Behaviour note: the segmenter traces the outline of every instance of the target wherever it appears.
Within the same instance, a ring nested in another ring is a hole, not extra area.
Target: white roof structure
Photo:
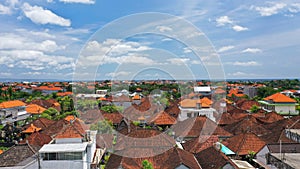
[[[66,152],[82,152],[86,150],[87,144],[88,143],[83,143],[77,144],[79,143],[74,143],[72,144],[45,144],[39,151],[39,153],[49,153]]]
[[[210,86],[196,86],[198,87],[194,87],[194,92],[198,92],[196,93],[203,92],[211,92],[211,90]]]

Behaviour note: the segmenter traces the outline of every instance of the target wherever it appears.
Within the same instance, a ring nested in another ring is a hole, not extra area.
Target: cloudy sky
[[[299,66],[300,60],[300,2],[296,0],[269,1],[253,0],[238,0],[234,1],[224,0],[184,0],[141,0],[137,1],[129,0],[124,1],[114,0],[2,0],[0,4],[0,78],[21,79],[72,79],[75,71],[75,76],[107,79],[120,77],[132,79],[195,78],[199,79],[212,77],[213,71],[223,72],[226,79],[242,79],[249,78],[253,79],[276,78],[299,78],[300,72]],[[188,23],[195,26],[198,31],[177,25],[167,21],[151,27],[145,16],[126,20],[121,24],[109,25],[129,15],[147,12],[157,12],[176,16],[182,21],[173,21],[177,23]],[[128,36],[115,36],[127,29],[133,29],[135,24],[141,24],[144,19],[144,32],[151,33],[135,34]],[[195,37],[200,41],[187,42],[179,38],[178,34],[187,38]],[[212,51],[208,54],[198,52],[209,46]],[[219,61],[218,68],[214,67],[216,61]],[[109,32],[101,31],[107,27]],[[197,47],[190,45],[197,42]]]

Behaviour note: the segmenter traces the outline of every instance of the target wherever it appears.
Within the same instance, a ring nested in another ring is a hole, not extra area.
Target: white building
[[[68,134],[63,133],[57,135],[55,139],[51,144],[47,144],[42,147],[39,151],[40,160],[40,164],[41,168],[46,169],[66,169],[70,168],[75,169],[90,169],[93,162],[94,157],[96,150],[96,137],[97,131],[86,131],[86,135],[78,138],[78,132],[77,135],[72,132],[71,133],[69,129],[65,130]],[[66,137],[66,135],[74,135],[72,136]],[[69,126],[72,127],[74,126]]]
[[[178,117],[178,120],[181,121],[186,120],[186,119],[202,115],[204,115],[210,119],[215,122],[216,120],[213,113],[217,111],[215,109],[211,107],[212,103],[212,101],[206,97],[203,97],[205,98],[194,100],[196,99],[186,99],[182,100],[179,104],[180,113]]]
[[[298,115],[298,112],[296,111],[297,101],[285,95],[280,93],[275,93],[277,94],[274,94],[265,98],[264,99],[263,101],[259,101],[262,106],[263,109],[267,111],[274,111],[278,113],[278,114],[287,115]]]

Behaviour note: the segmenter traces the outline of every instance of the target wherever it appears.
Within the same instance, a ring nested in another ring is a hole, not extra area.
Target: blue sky
[[[179,77],[183,79],[190,78],[187,73],[192,74],[195,79],[209,78],[209,73],[205,68],[205,56],[197,57],[192,49],[176,40],[166,36],[146,34],[129,37],[122,39],[118,39],[105,35],[105,39],[99,40],[99,29],[121,17],[144,12],[159,12],[177,16],[195,25],[205,36],[219,57],[223,68],[224,74],[227,79],[264,78],[299,78],[300,71],[299,67],[300,57],[300,2],[296,0],[271,1],[249,0],[244,1],[214,0],[207,1],[195,0],[167,0],[163,1],[153,0],[126,1],[108,0],[2,0],[0,4],[0,78],[36,79],[72,79],[74,72],[79,71],[80,55],[89,61],[84,66],[87,74],[94,73],[96,78],[103,79],[118,78],[161,79]],[[165,25],[156,27],[162,33],[175,30]],[[109,48],[113,48],[104,61],[99,52],[105,51]],[[163,71],[164,67],[171,72]],[[93,66],[98,67],[90,70]],[[102,59],[101,64],[98,58]]]

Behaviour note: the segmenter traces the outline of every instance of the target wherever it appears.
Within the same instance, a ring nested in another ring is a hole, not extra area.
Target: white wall
[[[297,106],[283,105],[276,105],[275,107],[275,111],[278,113],[284,112],[282,113],[288,113],[289,112],[293,114],[296,113],[296,109],[294,108]]]

